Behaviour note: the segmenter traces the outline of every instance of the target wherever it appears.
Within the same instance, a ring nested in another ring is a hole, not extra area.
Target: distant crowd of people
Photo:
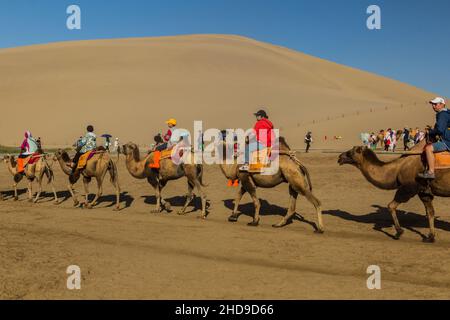
[[[382,150],[387,151],[395,152],[397,148],[400,140],[402,142],[404,151],[408,151],[415,145],[425,139],[426,133],[426,129],[415,128],[415,129],[405,126],[405,128],[398,130],[394,130],[390,128],[386,130],[382,129],[376,135],[374,132],[370,133],[361,133],[361,139],[363,144],[374,150],[380,147]]]

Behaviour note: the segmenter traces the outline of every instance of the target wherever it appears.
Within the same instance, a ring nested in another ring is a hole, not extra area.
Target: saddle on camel
[[[25,131],[25,138],[21,145],[20,150],[21,148],[21,153],[17,160],[17,174],[23,175],[27,166],[36,163],[40,159],[42,155],[42,151],[39,147],[37,142],[33,137],[30,131]]]
[[[149,153],[150,160],[149,164],[149,168],[158,170],[161,166],[161,161],[167,159],[172,159],[173,157],[177,157],[181,159],[184,153],[184,148],[183,139],[189,135],[189,133],[185,131],[180,129],[176,129],[176,125],[177,123],[176,119],[169,119],[166,123],[169,129],[165,135],[161,137],[161,134],[156,135],[154,138],[155,145]]]

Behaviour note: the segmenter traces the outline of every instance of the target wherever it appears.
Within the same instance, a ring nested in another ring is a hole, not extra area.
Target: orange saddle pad
[[[78,162],[77,169],[80,170],[84,169],[86,167],[87,163],[87,162],[91,157],[92,154],[93,156],[93,151],[89,151],[81,156]]]
[[[252,153],[251,162],[249,166],[249,172],[255,173],[259,173],[263,171],[265,167],[270,167],[270,150],[271,149],[267,148],[266,149],[255,151]]]
[[[154,151],[153,156],[152,162],[149,165],[149,167],[155,169],[159,169],[160,167],[160,161],[164,159],[168,159],[171,158],[172,153],[172,149],[165,149],[167,150],[159,151]]]
[[[25,168],[29,162],[31,158],[31,156],[26,157],[28,158],[18,158],[17,161],[17,172],[20,173],[24,172]]]
[[[440,153],[436,153],[435,156],[435,165],[436,169],[449,169],[450,167],[450,152],[444,152]]]

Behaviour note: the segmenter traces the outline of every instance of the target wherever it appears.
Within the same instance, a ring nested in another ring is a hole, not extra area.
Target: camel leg
[[[205,220],[207,216],[206,208],[207,204],[207,198],[205,193],[204,192],[200,182],[197,178],[194,183],[195,183],[195,186],[198,191],[201,198],[202,207],[202,211],[200,216],[198,217]]]
[[[42,178],[41,178],[37,181],[38,187],[38,191],[35,198],[34,203],[37,203],[39,199],[42,192]]]
[[[427,216],[429,221],[429,227],[430,229],[428,237],[423,240],[425,242],[430,243],[434,243],[435,241],[436,236],[435,227],[435,211],[432,202],[434,198],[433,195],[429,194],[419,194],[419,196],[425,207]]]
[[[237,222],[238,220],[239,215],[238,211],[239,205],[242,199],[242,198],[246,192],[246,191],[242,186],[239,190],[237,195],[234,201],[234,208],[232,214],[228,219],[229,222]]]
[[[102,196],[103,192],[103,180],[105,175],[102,176],[104,177],[97,177],[97,184],[98,188],[97,193],[95,197],[92,202],[88,203],[86,205],[88,209],[90,209],[94,207],[97,203],[98,199]]]
[[[14,201],[18,201],[18,191],[17,189],[18,183],[14,183],[13,185],[14,193]]]
[[[161,201],[161,187],[158,182],[158,184],[155,188],[156,206],[151,212],[152,213],[158,213],[162,212]]]
[[[51,188],[54,195],[54,203],[55,205],[59,204],[59,200],[57,194],[53,181],[51,181]]]
[[[180,215],[184,215],[188,206],[192,201],[194,198],[193,189],[194,191],[194,185],[190,182],[188,180],[188,192],[186,196],[186,200],[184,205],[182,209],[177,213]]]
[[[31,202],[33,201],[33,196],[32,192],[33,194],[32,185],[32,181],[29,180],[28,183],[28,201]]]
[[[112,183],[115,189],[116,193],[116,205],[114,211],[119,211],[120,209],[120,191],[121,193],[119,182],[117,180],[113,180]]]
[[[394,239],[399,240],[404,231],[401,227],[398,219],[396,210],[400,204],[400,203],[394,200],[392,202],[388,204],[388,208],[392,216],[393,222],[394,220],[394,225],[396,230],[396,234],[394,237]]]
[[[397,216],[397,208],[398,208],[400,204],[408,202],[409,200],[417,194],[417,190],[406,187],[401,187],[403,188],[398,189],[395,196],[394,200],[392,202],[388,204],[388,208],[391,214],[396,232],[396,234],[394,237],[395,240],[399,240],[401,236],[404,232],[404,230],[402,229]]]
[[[306,191],[304,195],[309,202],[312,203],[316,210],[317,218],[317,228],[314,233],[318,233],[320,234],[324,233],[324,227],[322,214],[321,203],[313,194],[311,191]]]
[[[291,220],[296,210],[296,204],[298,196],[298,192],[296,192],[290,185],[289,189],[290,197],[290,202],[289,207],[287,213],[283,219],[277,224],[273,225],[273,227],[278,228],[286,226]]]
[[[86,206],[89,202],[89,187],[90,179],[85,177],[83,179],[83,183],[85,195],[85,204]]]
[[[162,191],[165,186],[166,186],[167,182],[165,181],[160,181],[160,194],[161,212],[163,209],[166,210],[169,214],[172,210],[171,211],[171,206],[169,202],[165,200],[162,196]]]
[[[69,184],[68,187],[68,189],[70,193],[74,203],[74,207],[76,207],[80,204],[79,203],[77,196],[75,192],[74,186],[73,184]]]

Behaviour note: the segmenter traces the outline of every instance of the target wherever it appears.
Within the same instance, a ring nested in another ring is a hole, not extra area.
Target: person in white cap
[[[438,97],[430,101],[430,103],[436,113],[436,124],[434,129],[427,129],[429,137],[433,138],[440,137],[440,140],[432,144],[427,145],[425,149],[428,165],[428,170],[421,174],[419,174],[419,178],[430,179],[435,179],[435,158],[434,153],[450,151],[450,111],[446,107],[446,102],[442,97]]]

